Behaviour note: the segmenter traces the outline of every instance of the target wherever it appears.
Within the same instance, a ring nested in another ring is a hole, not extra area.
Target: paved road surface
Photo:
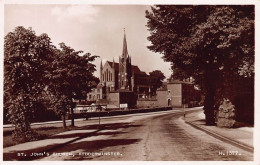
[[[103,119],[102,124],[105,129],[97,133],[93,136],[81,139],[49,153],[49,156],[37,160],[142,160],[140,161],[150,160],[165,161],[163,160],[179,161],[186,160],[186,161],[209,160],[230,160],[234,161],[243,160],[253,160],[253,153],[248,152],[214,138],[209,135],[186,124],[180,117],[182,117],[182,113],[177,113],[173,111],[141,116],[130,116],[121,118]],[[89,127],[85,129],[91,129],[91,125]],[[228,151],[231,155],[227,155]],[[68,135],[63,138],[69,137]]]

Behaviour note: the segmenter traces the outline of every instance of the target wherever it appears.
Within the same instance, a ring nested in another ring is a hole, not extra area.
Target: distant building
[[[178,107],[182,107],[185,105],[191,107],[196,106],[201,100],[201,94],[200,90],[195,89],[194,83],[176,80],[168,80],[168,82],[163,84],[163,86],[157,90],[157,94],[156,99],[157,97],[157,102],[158,106],[167,106]]]
[[[92,102],[103,98],[103,92],[102,91],[103,89],[101,84],[98,84],[96,88],[93,88],[91,92],[87,94],[87,101],[92,101]]]
[[[154,86],[156,85],[156,78],[151,77],[144,72],[140,70],[138,66],[132,65],[131,61],[131,57],[129,56],[127,48],[126,36],[124,33],[123,44],[123,49],[122,54],[119,58],[119,62],[112,61],[108,61],[103,65],[101,59],[100,70],[100,82],[95,89],[91,92],[87,94],[87,100],[90,101],[102,99],[107,99],[109,103],[114,104],[118,106],[122,103],[127,103],[128,100],[134,98],[148,98],[156,94]],[[133,100],[128,102],[135,105],[136,99],[134,102]]]

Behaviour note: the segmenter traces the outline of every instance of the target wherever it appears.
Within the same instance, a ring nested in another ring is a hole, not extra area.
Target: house
[[[200,90],[196,89],[194,84],[190,82],[175,80],[168,80],[162,87],[157,90],[157,94],[156,99],[157,97],[157,102],[158,106],[166,106],[179,107],[183,107],[184,105],[187,107],[192,107],[199,103],[201,100],[201,94]]]

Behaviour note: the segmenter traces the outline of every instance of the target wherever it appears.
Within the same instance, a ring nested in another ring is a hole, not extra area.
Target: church
[[[127,104],[127,101],[121,101],[126,99],[129,97],[130,98],[136,97],[136,99],[141,98],[149,98],[156,94],[155,84],[156,82],[156,78],[151,77],[144,72],[140,70],[138,66],[132,65],[131,61],[131,57],[128,53],[126,35],[124,31],[123,43],[123,47],[122,54],[119,58],[119,62],[111,61],[106,61],[103,66],[101,59],[100,70],[100,82],[95,89],[86,96],[88,101],[106,100],[108,104],[114,104],[117,106],[124,103]],[[122,98],[125,97],[127,98]]]

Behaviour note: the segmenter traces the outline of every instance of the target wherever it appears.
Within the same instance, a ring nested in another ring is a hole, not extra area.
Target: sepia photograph
[[[256,113],[255,82],[256,62],[255,58],[256,32],[256,4],[173,4],[156,3],[138,4],[107,3],[103,4],[79,3],[10,3],[6,0],[3,4],[3,28],[1,61],[3,70],[1,74],[3,88],[2,95],[2,145],[2,163],[21,161],[78,161],[98,162],[105,161],[157,161],[164,162],[175,161],[190,162],[195,161],[242,162],[250,164],[260,164],[256,155]]]

